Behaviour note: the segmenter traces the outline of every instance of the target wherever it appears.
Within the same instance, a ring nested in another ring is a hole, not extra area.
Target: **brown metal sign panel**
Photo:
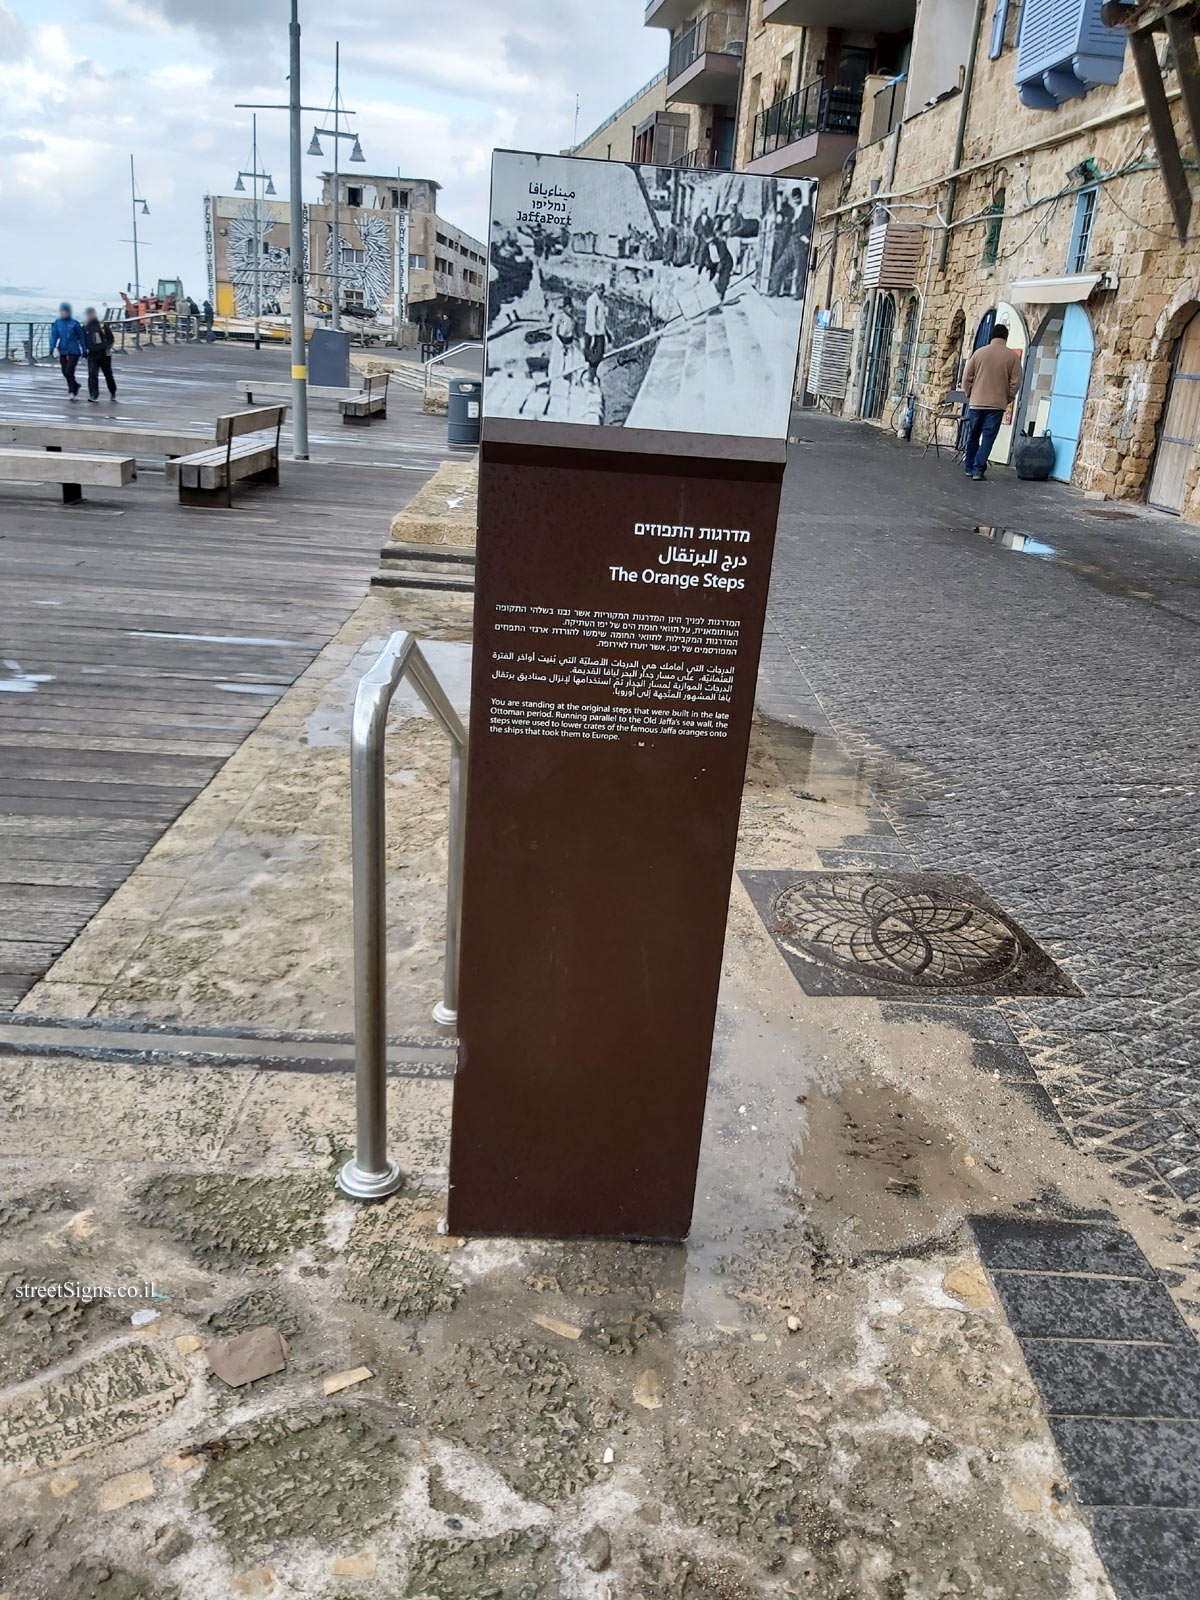
[[[482,447],[459,1028],[460,1064],[455,1084],[448,1223],[452,1233],[680,1239],[690,1224],[739,809],[782,474],[779,462],[653,456],[488,440]]]

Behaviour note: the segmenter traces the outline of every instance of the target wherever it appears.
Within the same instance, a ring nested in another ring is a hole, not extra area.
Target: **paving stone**
[[[1073,1222],[977,1215],[970,1220],[984,1263],[995,1272],[1004,1270],[1085,1273],[1153,1279],[1154,1271],[1131,1236],[1123,1230]]]
[[[1051,1422],[1054,1436],[1077,1497],[1087,1505],[1182,1507],[1200,1510],[1200,1420],[1154,1420],[1119,1418],[1056,1418]]]
[[[1025,1339],[1022,1352],[1048,1412],[1080,1416],[1200,1419],[1200,1347],[1195,1342],[1160,1346],[1097,1341]]]
[[[1172,1344],[1194,1339],[1162,1283],[1137,1280],[994,1271],[993,1281],[1017,1338],[1053,1338],[1143,1340]]]
[[[156,1344],[141,1338],[105,1352],[60,1378],[53,1379],[0,1405],[0,1470],[19,1475],[59,1465],[100,1447],[107,1447],[167,1417],[187,1389],[189,1381],[176,1360]]]
[[[1025,1052],[1018,1044],[975,1039],[972,1049],[972,1062],[979,1070],[1005,1080],[1035,1081],[1036,1074]]]
[[[1105,1563],[1118,1600],[1195,1600],[1200,1594],[1200,1511],[1155,1509],[1097,1508],[1091,1513],[1097,1549]]]

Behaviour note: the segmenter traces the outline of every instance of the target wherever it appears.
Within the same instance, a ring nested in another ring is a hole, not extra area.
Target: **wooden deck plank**
[[[16,1003],[268,711],[364,597],[390,517],[447,455],[444,420],[423,415],[419,395],[392,385],[390,414],[365,431],[313,423],[310,463],[291,462],[288,427],[282,440],[280,488],[243,484],[233,510],[181,507],[161,471],[143,471],[133,492],[94,490],[81,505],[63,507],[57,490],[0,483],[0,638],[17,671],[0,664],[0,1008]],[[287,381],[288,353],[200,345],[127,357],[121,361],[119,400],[104,421],[129,430],[209,433],[251,362],[267,381]],[[0,369],[0,417],[69,428],[73,414],[56,369]]]

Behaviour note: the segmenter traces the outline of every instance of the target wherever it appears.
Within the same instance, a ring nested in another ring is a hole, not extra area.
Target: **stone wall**
[[[860,149],[851,178],[834,191],[832,179],[822,184],[814,300],[823,301],[828,250],[837,228],[838,258],[832,298],[845,324],[857,327],[861,361],[869,296],[861,281],[862,254],[871,213],[883,200],[896,221],[921,221],[928,229],[920,280],[912,292],[924,302],[908,387],[918,398],[916,437],[928,435],[931,409],[953,385],[960,361],[969,353],[981,318],[1001,300],[1018,303],[1032,341],[1054,307],[1020,300],[1014,282],[1066,274],[1081,178],[1071,170],[1090,160],[1100,177],[1087,271],[1112,273],[1117,286],[1094,291],[1084,306],[1092,326],[1095,351],[1072,482],[1120,498],[1141,498],[1145,493],[1176,340],[1200,301],[1200,265],[1193,247],[1182,247],[1176,236],[1130,58],[1119,84],[1098,89],[1053,111],[1030,110],[1020,103],[1014,81],[1015,6],[1005,50],[997,60],[988,59],[984,40],[976,67],[945,269],[940,268],[944,213],[962,100],[958,93],[908,117],[900,126],[894,180],[887,184],[891,139]],[[1200,463],[1191,473],[1185,516],[1200,521]],[[899,291],[892,362],[895,377],[908,295]],[[1177,95],[1172,106],[1184,150],[1189,144]],[[1005,208],[996,238],[992,208],[1003,190]],[[855,387],[843,411],[853,416]],[[896,410],[890,396],[882,422]]]

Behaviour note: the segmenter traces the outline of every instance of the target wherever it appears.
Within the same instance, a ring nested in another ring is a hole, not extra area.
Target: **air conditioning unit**
[[[889,222],[874,224],[870,229],[863,271],[863,284],[870,289],[902,289],[914,287],[917,282],[923,245],[921,224]]]
[[[848,390],[853,344],[853,329],[829,326],[816,326],[813,333],[807,389],[811,394],[824,399],[844,399]]]

